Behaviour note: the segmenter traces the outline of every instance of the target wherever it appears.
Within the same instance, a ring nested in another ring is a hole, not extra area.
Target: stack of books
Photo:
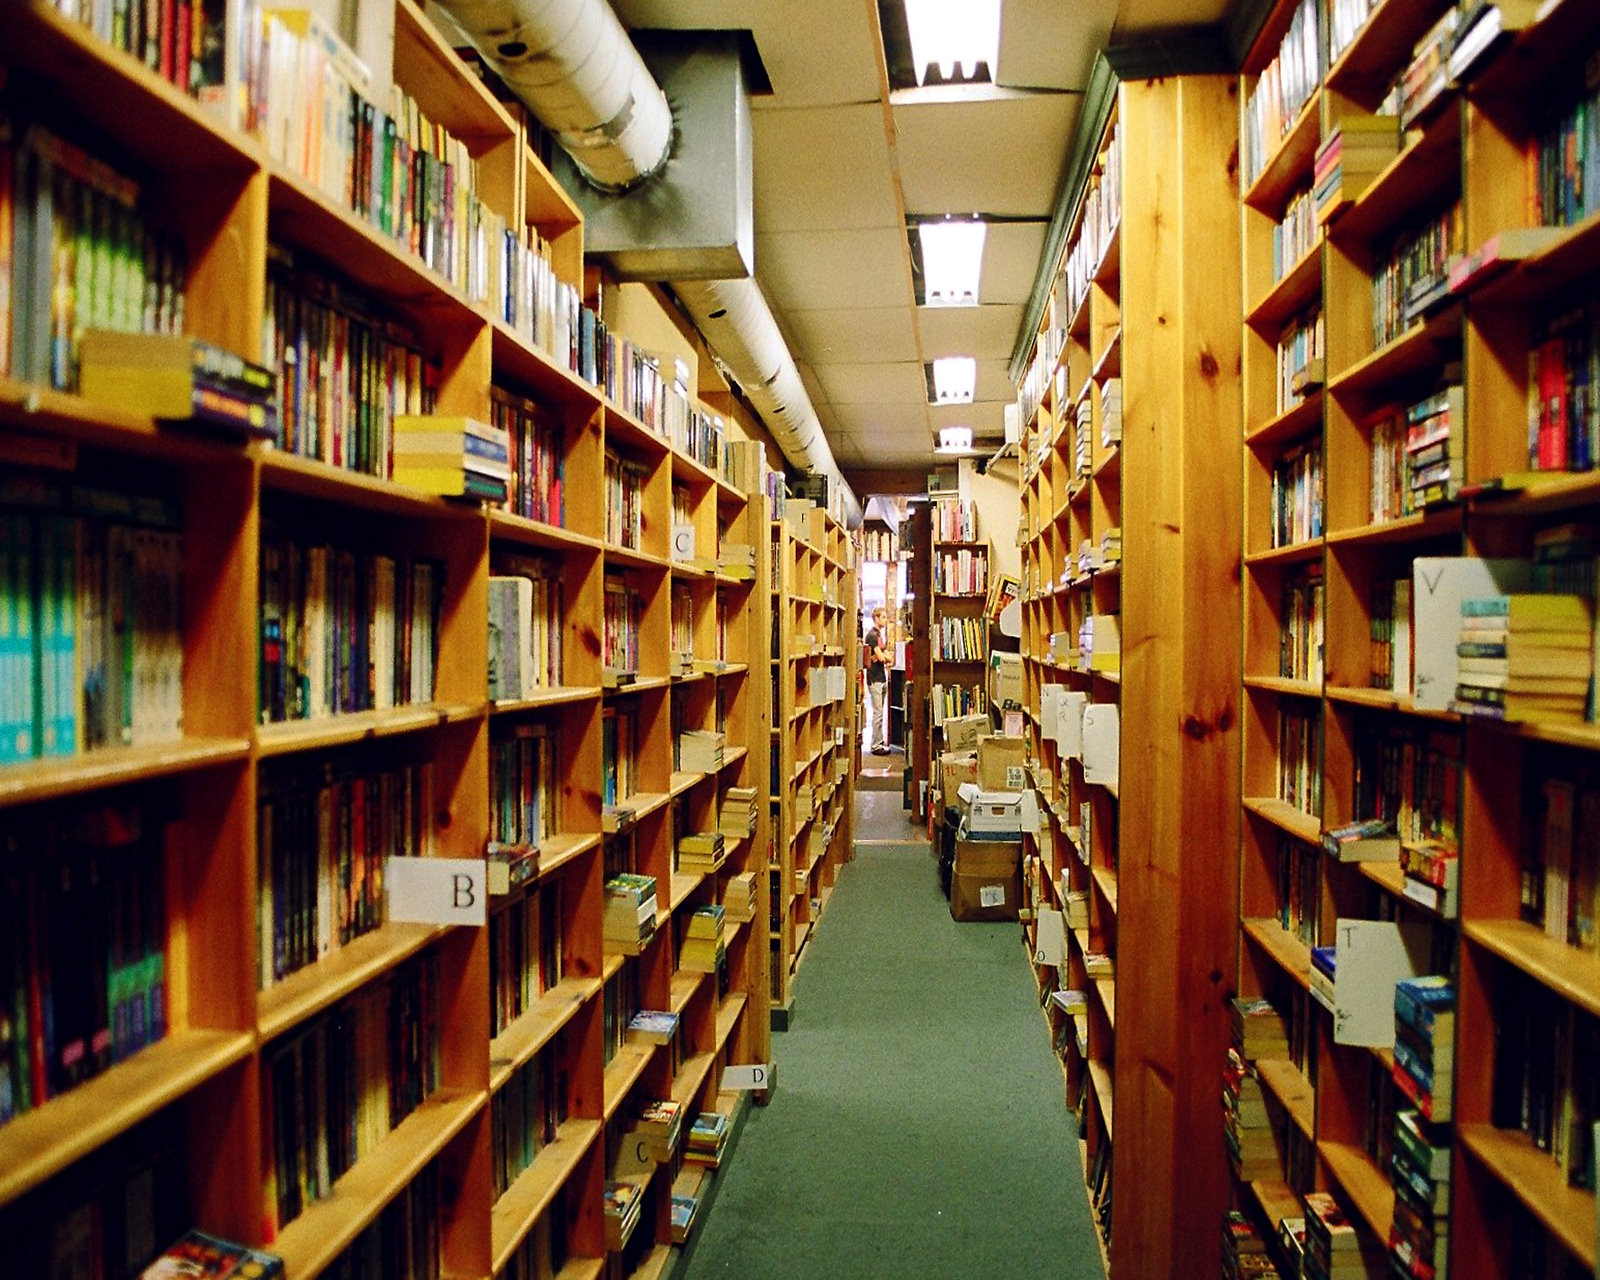
[[[641,1217],[644,1181],[625,1178],[619,1178],[606,1181],[604,1196],[604,1212],[607,1246],[613,1252],[621,1251],[626,1245]]]
[[[1225,1215],[1223,1261],[1223,1280],[1275,1280],[1279,1274],[1268,1250],[1266,1241],[1248,1216],[1238,1210],[1231,1210]]]
[[[608,944],[625,954],[636,955],[641,953],[655,931],[657,919],[657,897],[655,876],[625,872],[615,875],[606,881],[603,935]]]
[[[742,581],[748,581],[754,578],[756,570],[756,548],[753,544],[738,542],[723,542],[719,548],[718,569],[725,576]]]
[[[1103,567],[1121,563],[1122,555],[1122,535],[1120,526],[1109,527],[1102,535],[1100,547],[1100,557]]]
[[[1283,1165],[1271,1117],[1261,1085],[1251,1065],[1230,1045],[1224,1073],[1222,1099],[1225,1118],[1225,1137],[1234,1178],[1240,1182],[1283,1181]]]
[[[1086,538],[1079,545],[1077,557],[1077,569],[1079,575],[1088,575],[1103,567],[1101,559],[1099,545],[1092,540]]]
[[[272,1280],[284,1276],[284,1263],[277,1256],[252,1249],[192,1229],[152,1261],[140,1274],[142,1280],[164,1280],[168,1278],[193,1277],[209,1280],[230,1280],[235,1277],[250,1277],[254,1280]]]
[[[1428,1123],[1415,1109],[1401,1108],[1395,1112],[1391,1162],[1395,1199],[1389,1246],[1397,1270],[1408,1276],[1436,1276],[1444,1274],[1448,1252],[1451,1154],[1448,1125]]]
[[[650,1100],[645,1104],[635,1128],[651,1157],[659,1163],[667,1163],[675,1156],[682,1133],[683,1105],[675,1099]]]
[[[1326,830],[1322,834],[1321,841],[1324,852],[1338,862],[1396,862],[1400,858],[1401,846],[1394,822],[1383,818],[1359,820]]]
[[[679,767],[683,772],[709,774],[715,773],[723,767],[726,734],[713,730],[689,729],[678,733],[678,751]]]
[[[699,1205],[698,1199],[691,1195],[683,1195],[673,1192],[670,1202],[671,1228],[671,1238],[673,1243],[678,1244],[686,1243],[696,1217]]]
[[[1395,1033],[1393,1077],[1398,1088],[1414,1106],[1422,1119],[1432,1123],[1448,1122],[1452,1115],[1455,989],[1448,976],[1426,975],[1398,981],[1395,991]]]
[[[1111,448],[1120,444],[1122,436],[1121,401],[1120,378],[1109,378],[1103,386],[1101,392],[1101,444],[1103,448]]]
[[[1074,423],[1074,474],[1078,477],[1087,477],[1090,473],[1092,464],[1091,435],[1093,409],[1091,401],[1086,397],[1077,404]]]
[[[1387,1273],[1387,1257],[1384,1252],[1364,1245],[1355,1228],[1331,1193],[1320,1191],[1305,1194],[1305,1248],[1303,1274],[1322,1280],[1374,1280]]]
[[[688,1134],[683,1157],[685,1162],[714,1168],[718,1167],[730,1129],[728,1116],[719,1112],[712,1111],[699,1113],[692,1122]]]
[[[1400,146],[1399,118],[1392,115],[1368,115],[1352,113],[1343,117],[1317,151],[1314,168],[1314,194],[1318,224],[1324,225],[1361,195],[1398,154]]]
[[[1330,944],[1311,948],[1310,987],[1312,996],[1332,1012],[1334,1008],[1337,958],[1336,948]]]
[[[1457,848],[1440,840],[1403,844],[1400,853],[1400,863],[1405,873],[1404,896],[1425,906],[1446,918],[1454,918],[1458,915],[1459,858]]]
[[[1458,497],[1463,477],[1463,433],[1464,412],[1463,389],[1459,384],[1445,388],[1409,407],[1406,412],[1405,468],[1412,511],[1422,510],[1435,503],[1452,501]]]
[[[756,807],[757,791],[755,787],[741,786],[729,786],[723,795],[718,821],[718,829],[721,834],[732,839],[747,838],[755,834],[757,815]]]
[[[1461,601],[1455,710],[1507,720],[1580,721],[1585,717],[1592,671],[1593,613],[1590,601],[1579,595],[1513,594],[1466,598]]]
[[[680,952],[679,967],[681,971],[701,973],[716,973],[724,961],[725,957],[724,923],[725,917],[724,908],[717,903],[697,908],[690,914]]]
[[[679,1015],[668,1010],[639,1010],[630,1019],[627,1029],[627,1041],[632,1044],[665,1045],[670,1043],[679,1026]]]
[[[1281,1015],[1267,999],[1260,997],[1252,998],[1236,997],[1230,1003],[1230,1021],[1233,1044],[1242,1058],[1250,1062],[1266,1058],[1276,1059],[1289,1057],[1287,1031]]]
[[[723,904],[725,919],[737,922],[747,922],[754,919],[756,913],[757,897],[756,872],[748,871],[729,878],[724,887]]]
[[[278,434],[276,373],[205,341],[180,334],[122,332],[92,329],[84,332],[79,345],[79,390],[86,399],[166,421],[176,421],[269,439]]]
[[[1116,675],[1120,670],[1120,631],[1118,614],[1088,614],[1085,618],[1080,639],[1080,653],[1088,670]]]
[[[496,505],[506,501],[510,479],[509,434],[505,429],[465,417],[399,414],[394,418],[394,481],[435,495],[481,499]]]
[[[1400,79],[1400,127],[1407,130],[1441,101],[1450,83],[1449,66],[1460,10],[1452,4],[1414,47],[1412,62]]]
[[[726,839],[720,831],[686,833],[679,837],[677,844],[678,869],[685,872],[711,873],[720,869],[726,857]]]

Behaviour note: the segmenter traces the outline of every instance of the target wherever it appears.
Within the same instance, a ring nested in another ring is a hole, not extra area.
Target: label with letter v
[[[482,926],[486,923],[487,883],[487,865],[484,860],[419,857],[391,857],[384,862],[388,904],[388,918],[391,922]]]

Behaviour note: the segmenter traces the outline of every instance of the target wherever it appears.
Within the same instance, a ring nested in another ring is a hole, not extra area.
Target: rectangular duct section
[[[631,31],[630,36],[667,97],[674,119],[672,156],[665,168],[634,190],[615,195],[600,192],[585,181],[564,151],[556,151],[553,171],[583,212],[585,252],[601,257],[622,280],[679,281],[743,278],[754,273],[752,127],[741,39],[735,32]]]

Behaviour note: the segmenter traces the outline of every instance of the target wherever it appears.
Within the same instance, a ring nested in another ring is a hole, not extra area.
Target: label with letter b
[[[398,923],[452,924],[482,926],[486,923],[487,885],[487,865],[484,860],[413,857],[390,857],[385,864],[389,920]]]

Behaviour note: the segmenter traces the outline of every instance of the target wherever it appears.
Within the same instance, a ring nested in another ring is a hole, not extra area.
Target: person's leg
[[[876,682],[868,684],[870,702],[869,740],[872,753],[882,753],[887,750],[886,716],[887,708],[887,682]]]

